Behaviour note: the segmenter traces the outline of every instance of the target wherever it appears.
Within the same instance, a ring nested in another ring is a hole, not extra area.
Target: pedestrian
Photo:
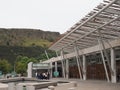
[[[38,77],[38,73],[36,71],[35,75],[37,79]]]

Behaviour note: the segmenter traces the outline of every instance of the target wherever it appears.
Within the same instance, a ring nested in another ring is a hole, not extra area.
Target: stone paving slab
[[[115,83],[117,84],[113,83],[110,82],[109,84],[107,81],[91,80],[87,80],[85,81],[78,79],[67,79],[59,78],[55,79],[56,78],[50,80],[57,81],[76,81],[78,86],[77,87],[75,90],[120,90],[120,83]],[[63,90],[64,90],[64,89],[63,88]]]
[[[67,79],[59,78],[55,78],[50,80],[50,81],[54,82],[52,81],[58,82],[56,81],[69,82],[73,82],[73,81],[77,82],[77,88],[74,89],[77,90],[120,90],[120,83],[115,83],[117,84],[111,83],[106,82],[108,81],[101,81],[97,80],[99,81],[95,80],[88,80],[84,81],[79,79]],[[3,87],[9,87],[7,86],[9,85],[0,83],[0,87],[2,88]],[[51,89],[44,88],[42,89],[36,89],[39,90],[49,90]],[[61,90],[64,90],[63,86]]]
[[[8,90],[8,86],[9,85],[5,84],[0,83],[0,90]]]
[[[9,86],[6,84],[0,83],[0,88],[7,88]]]

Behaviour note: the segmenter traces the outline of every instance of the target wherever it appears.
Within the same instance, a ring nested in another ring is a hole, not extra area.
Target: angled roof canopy
[[[120,0],[104,0],[104,2],[99,5],[95,8],[82,19],[73,26],[66,32],[64,36],[57,41],[51,45],[49,49],[53,50],[58,51],[62,49],[63,49],[67,52],[72,52],[74,50],[73,48],[75,44],[80,48],[78,49],[82,49],[97,45],[98,43],[97,37],[98,39],[99,37],[99,36],[101,33],[101,35],[104,40],[108,40],[110,41],[120,37]],[[99,35],[99,31],[100,33]]]

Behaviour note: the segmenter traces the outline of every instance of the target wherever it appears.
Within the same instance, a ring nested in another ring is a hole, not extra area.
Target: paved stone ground
[[[109,83],[106,81],[102,81],[92,80],[88,80],[84,81],[79,79],[68,79],[58,78],[54,78],[49,81],[73,81],[77,82],[77,86],[78,84],[77,89],[74,90],[120,90],[120,83],[115,84],[113,83]],[[1,84],[0,83],[0,87],[3,87],[5,85]],[[50,90],[45,88],[43,89],[38,89],[41,90]],[[65,90],[62,86],[62,89],[60,90]],[[6,85],[5,87],[7,87]]]
[[[120,83],[115,84],[113,83],[109,83],[106,81],[90,80],[87,80],[85,81],[77,79],[68,79],[70,80],[61,78],[58,78],[54,79],[56,78],[50,80],[55,81],[76,81],[78,86],[76,90],[120,90]],[[64,90],[64,89],[63,88],[63,90]]]

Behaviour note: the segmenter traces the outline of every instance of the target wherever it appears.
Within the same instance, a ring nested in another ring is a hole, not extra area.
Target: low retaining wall
[[[16,82],[25,81],[29,81],[42,82],[51,82],[47,80],[41,80],[33,78],[20,77],[18,78],[14,78],[4,79],[0,79],[0,83],[5,83]]]
[[[34,86],[35,87],[35,89],[47,88],[48,86],[57,86],[57,82],[48,81],[48,80],[38,80],[38,79],[34,79],[34,78],[24,78],[24,77],[21,77],[21,78],[10,78],[10,79],[2,79],[0,80],[0,83],[7,83],[8,84],[8,83],[14,83],[14,82],[18,82],[19,83],[18,85],[21,85],[26,87],[26,86]],[[4,88],[2,89],[1,87],[0,90],[4,90]],[[28,82],[25,82],[25,81],[28,81]],[[6,88],[5,90],[7,90]],[[25,82],[25,83],[24,82]],[[16,86],[15,87],[16,87]]]

